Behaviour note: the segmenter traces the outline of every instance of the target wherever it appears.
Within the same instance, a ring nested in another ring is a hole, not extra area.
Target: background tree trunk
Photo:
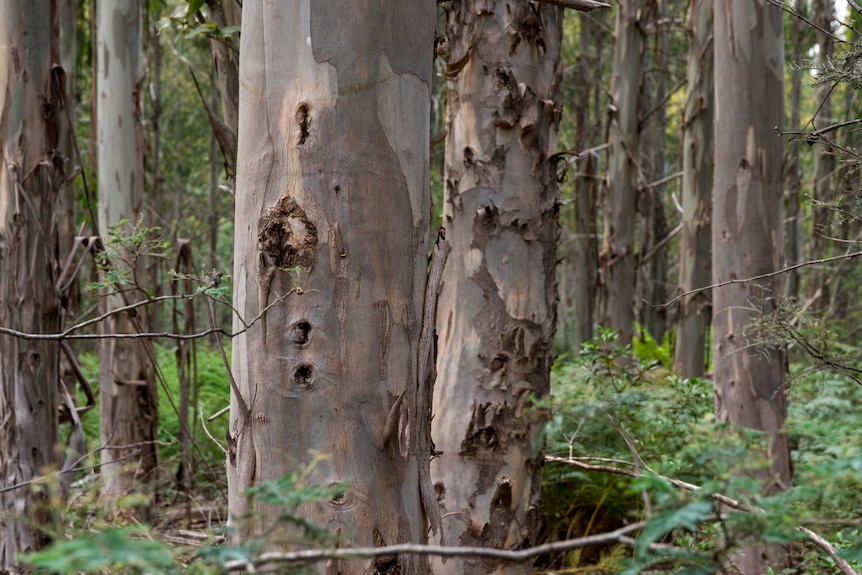
[[[57,198],[62,164],[57,153],[62,91],[62,74],[52,74],[52,62],[59,62],[59,29],[56,3],[45,0],[10,0],[0,3],[0,120],[0,262],[0,326],[30,333],[57,333],[60,323],[60,302],[54,286],[58,276]],[[59,351],[58,342],[20,339],[0,334],[0,527],[0,572],[18,573],[16,554],[40,549],[48,540],[46,533],[39,530],[40,525],[51,526],[50,494],[44,489],[34,492],[27,483],[58,463],[58,377]]]
[[[608,159],[606,209],[604,215],[604,243],[599,258],[600,317],[599,323],[618,332],[620,345],[631,343],[634,323],[635,267],[634,261],[635,239],[635,213],[639,175],[638,171],[640,128],[638,115],[643,82],[643,61],[646,39],[642,25],[647,17],[646,9],[655,0],[620,0],[617,7],[615,45],[610,95],[609,155]]]
[[[682,198],[683,212],[679,281],[680,289],[685,292],[708,285],[711,278],[711,201],[714,165],[714,137],[713,120],[714,104],[713,7],[710,2],[690,0],[690,41],[688,59],[687,84],[688,88],[683,125],[683,171]],[[707,291],[683,298],[681,304],[675,354],[675,371],[682,377],[703,377],[706,367],[706,342],[711,316],[711,293]]]
[[[813,194],[816,202],[813,207],[813,240],[810,253],[811,259],[819,259],[827,256],[828,244],[827,236],[833,236],[830,227],[830,215],[833,209],[834,192],[832,184],[832,175],[835,165],[834,150],[830,142],[834,134],[826,134],[824,138],[819,138],[815,146],[815,160]],[[832,98],[833,82],[822,82],[817,84],[815,91],[816,115],[812,122],[812,129],[820,129],[835,123],[832,112]],[[827,266],[823,266],[818,274],[814,275],[811,289],[812,295],[819,290],[819,308],[825,310],[831,306],[831,269]],[[818,64],[824,71],[831,62],[834,49],[834,40],[830,34],[817,29],[816,34],[819,51]],[[815,0],[815,23],[824,30],[831,30],[831,23],[834,16],[834,7],[833,0]]]
[[[543,450],[539,432],[546,414],[531,403],[548,395],[555,313],[556,180],[549,156],[554,151],[559,113],[556,97],[561,77],[560,54],[562,19],[560,8],[518,0],[489,2],[466,0],[452,2],[448,28],[450,46],[446,183],[444,226],[449,230],[453,251],[445,271],[438,311],[438,380],[434,403],[433,438],[443,454],[432,462],[432,476],[444,516],[443,531],[446,543],[516,549],[530,545],[535,541]],[[525,573],[529,567],[480,559],[450,558],[445,565],[434,561],[435,573]]]
[[[716,113],[715,167],[713,206],[713,281],[717,283],[734,278],[746,278],[775,271],[783,265],[782,175],[783,141],[774,128],[784,126],[784,75],[782,11],[765,0],[738,1],[718,0],[714,7]],[[785,380],[786,361],[784,349],[765,350],[753,345],[747,329],[755,319],[774,312],[781,298],[780,275],[760,281],[728,285],[714,290],[715,390],[716,419],[736,426],[765,431],[769,438],[768,454],[772,466],[762,474],[766,490],[784,489],[790,486],[791,474],[787,437],[781,431],[787,412]],[[760,575],[770,566],[778,570],[782,559],[778,551],[749,547],[734,561],[744,575]]]
[[[347,494],[301,510],[305,516],[361,546],[427,541],[427,516],[437,512],[430,480],[419,486],[429,462],[431,444],[420,442],[430,403],[424,405],[418,356],[427,268],[430,205],[428,153],[435,3],[368,0],[265,2],[246,0],[243,7],[234,280],[236,330],[272,305],[259,322],[233,341],[233,369],[238,387],[232,397],[230,454],[228,464],[229,510],[242,535],[267,532],[273,522],[243,492],[252,485],[281,478],[307,462],[310,448],[331,456],[318,464],[309,480],[324,485],[346,482]],[[327,570],[342,573],[390,572],[423,573],[428,569],[425,558],[404,556],[332,564]],[[257,512],[253,522],[242,524],[247,512]],[[282,300],[294,286],[302,290]]]
[[[97,73],[98,155],[99,200],[98,205],[99,231],[104,243],[108,240],[111,227],[126,219],[128,224],[118,227],[120,234],[131,235],[143,216],[144,185],[143,176],[144,141],[141,120],[141,93],[144,83],[141,0],[101,0],[98,11],[97,38],[99,59]],[[106,493],[121,494],[131,489],[137,480],[149,480],[157,465],[156,433],[158,416],[155,383],[147,369],[142,340],[108,338],[100,341],[100,396],[101,438],[106,447],[101,451],[103,475]],[[102,298],[103,312],[115,309],[140,297],[135,283],[145,275],[142,258],[133,263],[131,252],[121,246],[111,264],[128,275],[130,282],[121,293]],[[135,315],[123,314],[113,315],[99,326],[102,334],[139,332],[146,321],[140,307]]]
[[[786,258],[788,266],[802,262],[802,225],[800,209],[800,203],[802,195],[802,173],[799,149],[801,141],[789,142],[787,173],[787,225]],[[791,89],[790,130],[801,131],[801,95],[803,70],[801,60],[803,53],[806,24],[801,18],[792,17],[791,40],[792,53],[791,60]],[[795,300],[800,294],[800,270],[794,270],[787,273],[786,295]],[[796,0],[794,8],[798,13],[802,13],[804,0]]]

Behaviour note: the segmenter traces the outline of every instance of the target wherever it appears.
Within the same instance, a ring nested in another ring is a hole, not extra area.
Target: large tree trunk
[[[714,161],[713,155],[714,141],[713,118],[714,102],[713,7],[710,2],[690,0],[690,38],[687,75],[688,88],[683,127],[683,171],[682,194],[683,216],[680,255],[679,287],[684,292],[707,286],[711,279],[711,201]],[[706,367],[706,340],[711,317],[711,292],[705,291],[684,298],[681,303],[675,353],[675,369],[681,377],[703,377]]]
[[[784,76],[782,11],[765,0],[718,0],[714,7],[716,112],[715,169],[713,204],[713,282],[747,278],[775,271],[783,265],[782,177],[783,141],[774,128],[784,126]],[[781,431],[787,412],[785,351],[778,349],[763,350],[753,345],[745,330],[759,317],[773,313],[781,299],[780,275],[761,280],[724,286],[714,290],[715,390],[716,419],[740,427],[761,430],[768,434],[770,467],[761,474],[766,490],[784,489],[790,486],[791,474],[787,437]],[[770,566],[779,570],[781,558],[777,549],[745,548],[735,562],[743,575],[761,575]]]
[[[443,533],[448,544],[512,548],[528,547],[535,539],[543,452],[539,432],[546,414],[531,403],[548,395],[555,313],[555,286],[556,184],[549,156],[554,150],[559,112],[556,95],[560,79],[561,9],[519,0],[488,2],[465,0],[453,2],[449,19],[449,129],[446,146],[446,194],[444,224],[450,232],[453,252],[446,269],[438,311],[438,381],[435,395],[433,437],[443,454],[432,463],[434,484],[444,512]],[[452,558],[445,565],[435,562],[435,573],[528,572],[529,567],[485,560]]]
[[[129,235],[142,218],[144,193],[143,174],[144,141],[141,120],[141,91],[144,82],[141,8],[141,0],[101,0],[98,12],[97,36],[99,57],[97,73],[98,156],[99,198],[98,207],[99,229],[103,242],[108,241],[110,228],[127,219],[126,224],[117,228],[118,233]],[[103,476],[107,493],[120,494],[133,488],[136,482],[150,480],[157,463],[156,437],[157,417],[157,397],[153,379],[147,368],[143,344],[140,340],[107,338],[100,341],[100,380],[101,440],[106,447],[101,451]],[[132,252],[119,245],[116,252],[109,250],[112,266],[128,276],[128,283],[102,300],[103,311],[115,309],[138,298],[136,283],[145,273],[142,260],[132,261]],[[101,334],[131,334],[142,329],[145,319],[141,307],[133,314],[116,314],[101,323]]]
[[[246,488],[283,477],[307,463],[311,448],[332,457],[319,463],[310,479],[323,485],[345,482],[347,494],[300,510],[305,516],[361,546],[427,541],[428,513],[434,526],[436,504],[427,471],[432,446],[422,435],[430,429],[419,342],[423,322],[430,206],[428,149],[435,15],[433,2],[354,0],[261,2],[248,0],[243,5],[234,281],[236,331],[271,306],[258,323],[234,339],[233,370],[238,388],[232,396],[230,457],[228,461],[229,507],[240,536],[266,533],[274,523],[245,493]],[[424,558],[404,557],[338,563],[327,568],[342,573],[384,572],[422,573],[428,567]],[[257,515],[243,524],[247,511]]]
[[[617,7],[616,34],[610,97],[610,146],[607,175],[607,198],[604,216],[604,243],[599,259],[600,314],[599,323],[618,332],[620,345],[626,345],[632,341],[634,317],[635,271],[635,217],[639,174],[638,169],[640,127],[638,115],[643,82],[643,57],[646,41],[643,25],[647,9],[655,0],[620,0]]]
[[[52,62],[59,62],[57,4],[44,0],[8,0],[0,4],[0,124],[0,292],[0,326],[36,334],[57,333],[60,323],[60,302],[54,286],[58,275],[58,244],[56,208],[61,162],[56,162],[62,93],[61,74],[52,74]],[[40,549],[48,540],[46,533],[39,530],[40,525],[51,527],[51,502],[46,490],[31,490],[28,482],[58,464],[58,379],[59,349],[56,341],[18,339],[9,335],[0,335],[0,524],[0,572],[18,573],[16,554]]]

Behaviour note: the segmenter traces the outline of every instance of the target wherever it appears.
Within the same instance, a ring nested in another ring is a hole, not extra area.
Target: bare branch
[[[609,8],[611,4],[609,4],[595,0],[536,0],[537,2],[555,5],[562,7],[584,12],[589,12],[598,8]]]
[[[284,563],[313,563],[333,559],[361,559],[392,555],[421,555],[458,557],[481,557],[513,562],[523,562],[540,555],[561,552],[601,544],[616,542],[623,542],[627,535],[643,528],[646,522],[637,522],[607,533],[594,535],[517,550],[508,550],[483,547],[447,547],[413,544],[405,544],[368,548],[313,549],[290,552],[270,552],[262,554],[252,561],[236,560],[225,562],[225,572],[243,568],[250,570],[265,565]]]
[[[699,288],[696,288],[682,293],[662,304],[653,304],[644,300],[647,304],[660,309],[666,308],[683,298],[706,291],[732,284],[740,284],[765,279],[786,273],[793,270],[812,265],[828,263],[836,261],[853,259],[862,255],[862,250],[841,255],[803,262],[775,271],[747,278],[727,280]]]
[[[858,575],[847,562],[840,557],[834,547],[824,538],[807,528],[800,525],[795,528],[806,535],[812,543],[818,547],[831,557],[844,575]],[[585,463],[575,458],[564,458],[545,455],[545,461],[567,464],[586,470],[613,473],[635,478],[643,478],[644,474],[636,470],[619,468],[612,466],[598,466]],[[736,510],[748,513],[755,510],[735,499],[719,493],[712,493],[709,497],[713,500]],[[656,474],[655,476],[667,481],[679,489],[691,491],[700,491],[702,487],[684,481]]]

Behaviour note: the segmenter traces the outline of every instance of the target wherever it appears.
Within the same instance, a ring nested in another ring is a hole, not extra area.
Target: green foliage
[[[25,561],[37,569],[44,569],[52,573],[75,575],[80,572],[95,573],[107,568],[120,568],[126,573],[179,572],[175,568],[175,549],[166,543],[154,540],[143,528],[121,527],[119,528],[106,528],[91,534],[57,542],[46,550],[29,555]]]
[[[856,496],[862,489],[862,440],[857,433],[862,421],[858,406],[862,401],[862,387],[831,371],[810,371],[797,364],[789,398],[790,409],[786,429],[791,441],[795,482],[784,492],[764,493],[756,474],[767,468],[768,438],[761,432],[734,428],[714,422],[712,385],[707,381],[682,379],[669,374],[657,360],[659,346],[637,347],[643,355],[632,359],[629,350],[615,347],[616,335],[603,330],[596,341],[585,344],[579,358],[555,363],[552,375],[552,405],[554,417],[546,430],[548,452],[581,463],[637,472],[640,478],[561,464],[547,465],[543,487],[549,538],[573,537],[611,530],[632,521],[645,520],[646,525],[625,557],[615,568],[603,567],[605,573],[635,573],[659,569],[682,573],[707,573],[723,567],[734,550],[745,545],[775,543],[790,546],[800,565],[810,573],[834,573],[831,559],[813,549],[796,526],[815,522],[818,531],[854,562],[862,558],[862,542],[857,528],[820,526],[820,522],[850,521],[862,514],[862,505]],[[582,550],[563,559],[573,570],[597,565],[607,557],[605,551]],[[751,511],[735,512],[714,503],[712,494],[730,496]],[[695,491],[676,488],[667,478],[681,479],[702,488]]]

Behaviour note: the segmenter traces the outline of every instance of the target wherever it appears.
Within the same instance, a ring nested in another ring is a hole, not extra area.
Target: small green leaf
[[[205,0],[188,0],[189,5],[187,15],[192,16],[198,12],[205,2]]]
[[[650,544],[654,543],[673,529],[680,527],[690,530],[695,530],[699,522],[703,521],[712,510],[712,504],[706,501],[696,501],[687,504],[681,508],[668,510],[657,514],[649,520],[637,539],[636,552],[638,556],[645,554]]]

